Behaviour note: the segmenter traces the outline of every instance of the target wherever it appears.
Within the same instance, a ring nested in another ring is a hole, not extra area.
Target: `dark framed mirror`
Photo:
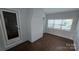
[[[8,39],[9,40],[14,38],[19,37],[18,31],[17,18],[16,13],[4,11],[2,11],[4,20],[7,33]]]

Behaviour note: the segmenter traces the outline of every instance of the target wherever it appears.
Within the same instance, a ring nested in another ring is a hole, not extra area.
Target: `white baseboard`
[[[1,49],[0,51],[5,51],[9,49],[18,45],[26,41],[21,40],[20,41],[13,45],[7,48]]]

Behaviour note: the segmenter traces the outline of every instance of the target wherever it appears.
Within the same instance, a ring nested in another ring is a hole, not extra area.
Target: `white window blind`
[[[48,22],[48,28],[55,29],[66,30],[67,31],[71,30],[73,19],[49,19]]]

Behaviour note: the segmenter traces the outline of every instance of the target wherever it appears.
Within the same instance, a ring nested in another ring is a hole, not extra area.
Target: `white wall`
[[[43,33],[45,33],[45,30],[46,20],[47,19],[43,18]]]
[[[37,8],[39,9],[35,8],[29,8],[31,9],[28,8],[26,9],[21,9],[20,12],[21,16],[20,14],[21,17],[20,17],[22,21],[21,20],[22,27],[21,25],[22,29],[22,37],[25,42],[27,40],[33,42],[37,40],[43,36],[43,19],[44,13],[43,9]],[[22,20],[23,18],[24,20],[25,21]]]
[[[1,29],[2,31],[1,23],[1,19],[0,20],[0,49],[1,51],[4,47],[3,37],[2,33]],[[1,18],[1,15],[0,17]]]
[[[29,36],[28,33],[30,33],[29,29],[30,31],[29,27],[30,29],[30,23],[29,19],[30,21],[29,17],[30,15],[29,14],[30,10],[29,12],[30,9],[28,8],[24,8],[26,9],[22,9],[18,10],[20,11],[19,15],[20,14],[21,26],[21,32],[22,36],[21,34],[23,40],[25,41],[29,40]]]
[[[33,8],[25,8],[25,9],[23,9],[21,8],[21,9],[19,8],[18,10],[17,8],[14,9],[13,7],[11,10],[14,10],[17,11],[19,13],[19,21],[20,21],[20,32],[21,32],[21,41],[18,41],[12,44],[12,45],[6,48],[5,48],[5,46],[4,46],[4,41],[3,40],[4,39],[3,36],[1,32],[2,29],[1,29],[1,26],[0,26],[0,50],[6,50],[6,49],[13,47],[21,43],[26,41],[30,41],[33,42],[37,40],[43,36],[43,16],[44,16],[44,12],[43,12],[43,9],[36,9],[34,8],[34,9]],[[1,17],[0,17],[1,18]],[[1,19],[0,19],[1,20]],[[0,23],[1,23],[1,22]]]
[[[36,9],[33,9],[32,13],[33,11],[33,13],[31,21],[31,42],[33,42],[39,39],[43,36],[43,9],[38,9],[40,8]]]
[[[29,40],[29,35],[28,37],[29,30],[28,32],[29,28],[28,27],[29,23],[28,25],[29,20],[28,22],[29,18],[28,15],[29,17],[29,9],[28,8],[24,9],[20,9],[19,7],[19,9],[15,8],[16,9],[12,8],[11,10],[13,10],[17,11],[19,15],[20,27],[21,36],[21,40],[14,43],[10,46],[6,48],[5,47],[3,39],[4,39],[2,34],[1,31],[1,25],[0,28],[0,37],[1,35],[0,40],[1,50],[5,50],[12,47],[17,45],[25,41]],[[1,21],[1,16],[0,19]]]
[[[79,50],[79,20],[78,18],[77,30],[76,35],[77,33],[77,43],[76,41],[77,47],[78,52]]]
[[[45,18],[50,19],[54,19],[59,18],[57,19],[68,18],[73,18],[73,22],[72,27],[70,31],[61,30],[51,29],[47,29],[47,33],[53,34],[56,35],[67,38],[72,39],[73,39],[74,34],[73,36],[74,33],[77,20],[78,12],[76,11],[72,11],[70,12],[65,12],[52,14],[47,14],[47,17]]]
[[[46,21],[46,16],[44,12],[43,23],[43,33],[47,32],[46,31],[46,23],[47,19]]]
[[[79,18],[78,20],[75,33],[73,34],[75,34],[74,39],[75,39],[74,42],[75,48],[78,52],[79,50]]]

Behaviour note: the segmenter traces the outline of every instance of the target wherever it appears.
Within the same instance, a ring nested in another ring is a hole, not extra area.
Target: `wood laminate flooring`
[[[73,43],[73,40],[72,40],[65,38],[54,35],[49,34],[45,33],[43,37],[33,43],[29,42],[28,41],[21,44],[8,50],[9,51],[75,51]]]

